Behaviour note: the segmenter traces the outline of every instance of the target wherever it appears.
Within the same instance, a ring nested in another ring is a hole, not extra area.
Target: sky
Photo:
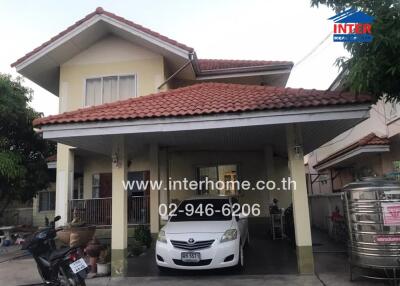
[[[71,0],[65,1],[43,0],[28,1],[16,0],[0,0],[0,23],[2,38],[0,46],[0,72],[16,75],[15,69],[10,67],[11,63],[93,11],[99,6],[105,9],[194,48],[199,58],[266,60],[279,60],[292,61],[296,64],[287,83],[287,87],[327,89],[339,72],[338,68],[334,65],[336,58],[348,55],[341,43],[334,43],[331,35],[324,41],[332,30],[333,24],[327,19],[336,13],[324,6],[310,8],[310,0],[202,0],[149,0],[145,1],[125,0],[102,1],[90,0]],[[45,115],[58,114],[58,98],[27,79],[23,83],[35,90],[31,106]]]

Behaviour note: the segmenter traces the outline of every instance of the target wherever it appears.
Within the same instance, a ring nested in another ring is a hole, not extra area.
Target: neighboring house
[[[400,179],[400,105],[395,103],[385,103],[382,99],[371,107],[369,118],[361,122],[349,130],[343,133],[307,155],[308,182],[309,194],[311,195],[340,192],[343,186],[353,181],[363,177],[374,176],[387,177],[395,179]],[[342,88],[338,78],[331,87],[335,90],[339,90]]]
[[[365,177],[377,176],[400,180],[400,105],[395,103],[387,103],[381,100],[371,107],[369,118],[363,120],[352,128],[334,138],[330,141],[309,153],[306,157],[307,186],[309,195],[311,219],[313,226],[326,230],[332,235],[333,223],[330,217],[337,207],[343,215],[343,206],[340,195],[341,190],[346,184]],[[343,72],[331,85],[330,90],[342,91],[343,87]]]
[[[128,196],[121,183],[126,180],[160,180],[165,183],[174,180],[200,180],[207,177],[211,180],[247,180],[254,184],[258,181],[274,180],[279,183],[283,177],[291,176],[297,183],[296,191],[245,191],[237,189],[211,190],[211,193],[237,195],[241,203],[261,204],[261,216],[266,221],[268,206],[274,197],[279,199],[283,208],[293,203],[299,273],[313,273],[312,246],[303,154],[310,152],[367,117],[371,98],[367,96],[347,93],[285,88],[292,66],[292,62],[198,59],[193,49],[116,15],[99,8],[12,64],[18,72],[60,97],[60,114],[36,120],[33,124],[42,130],[44,138],[58,142],[57,153],[56,197],[55,214],[62,216],[60,225],[68,222],[74,209],[78,209],[83,219],[106,230],[111,239],[113,275],[126,273],[126,257],[127,241],[132,226],[140,224],[149,225],[152,233],[156,234],[160,228],[159,204],[177,202],[189,196],[201,195],[200,190],[184,191],[178,188],[135,190]]]
[[[39,191],[33,199],[33,218],[32,222],[33,226],[44,226],[46,222],[46,218],[49,220],[53,219],[55,215],[56,181],[56,154],[47,158],[48,171],[50,176],[50,183],[49,187],[45,190]]]
[[[11,202],[5,209],[2,214],[0,218],[0,225],[10,226],[14,225],[32,225],[33,217],[33,212],[32,201],[31,201],[24,203],[17,202],[15,201],[16,202]]]
[[[55,185],[56,179],[56,156],[52,156],[47,159],[48,169],[50,177],[50,183],[47,189],[39,191],[33,199],[25,203],[13,202],[7,207],[0,221],[0,224],[9,225],[23,225],[39,227],[44,226],[46,222],[46,218],[51,219],[55,217],[55,195],[56,189]]]

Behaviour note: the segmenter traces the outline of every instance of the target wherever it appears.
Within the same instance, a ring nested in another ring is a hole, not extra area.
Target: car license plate
[[[200,253],[198,252],[182,252],[181,254],[181,258],[183,262],[199,262],[201,259]]]
[[[87,268],[87,265],[83,258],[81,258],[70,264],[69,266],[73,272],[75,274]]]

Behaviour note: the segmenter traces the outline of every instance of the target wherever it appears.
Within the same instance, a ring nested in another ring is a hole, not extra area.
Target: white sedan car
[[[203,197],[205,196],[183,200],[169,219],[166,225],[160,230],[156,245],[156,262],[160,269],[168,268],[194,270],[195,269],[212,269],[236,266],[240,268],[244,266],[244,258],[243,249],[245,244],[249,242],[248,222],[246,217],[240,213],[236,198],[228,197]]]

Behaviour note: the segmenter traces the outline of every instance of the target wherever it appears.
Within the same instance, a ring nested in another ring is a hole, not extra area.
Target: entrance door
[[[150,177],[150,173],[147,169],[146,171],[141,171],[129,172],[127,177],[132,187],[129,191],[128,202],[128,224],[143,224],[147,225],[150,221],[150,195],[149,197],[150,187],[149,183]]]
[[[112,195],[112,174],[110,173],[104,173],[100,174],[100,189],[99,196],[100,198],[104,198],[111,197]]]

